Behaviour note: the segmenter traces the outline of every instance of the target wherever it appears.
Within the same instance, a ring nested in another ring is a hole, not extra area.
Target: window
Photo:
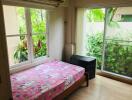
[[[104,41],[105,41],[104,56],[104,60],[103,71],[110,72],[115,74],[122,75],[127,77],[131,77],[132,79],[132,16],[131,16],[132,14],[131,9],[132,11],[132,7],[120,7],[116,8],[109,8],[107,9],[106,24],[106,33]],[[123,18],[120,16],[125,15],[127,15]]]
[[[33,48],[33,52],[34,58],[39,58],[37,57],[45,56],[47,52],[46,43],[46,14],[45,10],[34,9],[30,9],[31,17],[32,31]]]
[[[88,56],[95,56],[97,60],[97,69],[101,69],[102,59],[103,44],[103,40],[104,26],[105,10],[105,8],[100,8],[96,9],[87,9],[85,13],[86,25],[87,28],[84,30],[86,30],[85,35],[86,33],[85,40],[86,40],[85,45],[85,52],[87,53],[84,53]],[[97,15],[98,13],[98,17]]]
[[[6,34],[8,50],[8,56],[10,67],[16,67],[27,64],[30,64],[36,60],[42,60],[41,58],[45,57],[47,54],[47,45],[46,40],[47,42],[46,24],[46,11],[42,9],[37,9],[20,7],[12,6],[3,6],[4,10],[5,26],[6,30]]]

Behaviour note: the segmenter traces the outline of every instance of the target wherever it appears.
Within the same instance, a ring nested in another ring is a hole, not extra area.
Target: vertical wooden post
[[[9,68],[8,58],[7,51],[6,41],[5,30],[4,19],[3,8],[2,1],[0,0],[0,100],[7,100],[11,99],[12,95],[11,94],[10,79]]]

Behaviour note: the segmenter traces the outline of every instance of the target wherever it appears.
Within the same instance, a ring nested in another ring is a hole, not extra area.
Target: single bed
[[[78,87],[85,79],[84,75],[85,71],[84,68],[74,65],[62,62],[63,61],[54,60],[52,61],[50,61],[35,67],[18,73],[14,74],[11,75],[11,84],[12,90],[13,100],[54,100],[52,99],[57,100],[60,98],[62,99],[65,95],[67,95]]]

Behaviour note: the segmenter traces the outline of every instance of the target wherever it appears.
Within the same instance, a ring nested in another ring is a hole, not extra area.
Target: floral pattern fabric
[[[12,90],[13,100],[51,100],[56,96],[63,92],[63,91],[69,87],[73,84],[83,76],[85,71],[84,68],[74,65],[66,63],[65,63],[61,61],[54,60],[54,61],[47,62],[38,66],[35,67],[18,73],[11,75],[11,82]]]

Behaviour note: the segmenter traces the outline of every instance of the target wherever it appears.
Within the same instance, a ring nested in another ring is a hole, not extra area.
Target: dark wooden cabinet
[[[71,55],[70,62],[72,64],[74,64],[82,67],[85,68],[85,74],[88,75],[88,78],[91,79],[95,78],[96,66],[96,58],[95,57],[87,56],[73,55],[72,57]]]

